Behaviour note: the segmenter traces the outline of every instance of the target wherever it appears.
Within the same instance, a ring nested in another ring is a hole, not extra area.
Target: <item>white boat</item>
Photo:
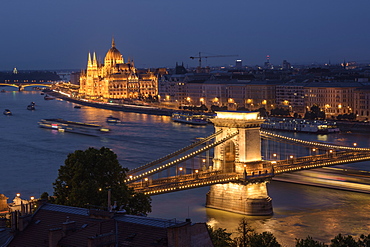
[[[206,115],[194,113],[188,112],[175,112],[174,114],[173,112],[171,119],[175,122],[190,124],[195,125],[207,125],[208,123]]]
[[[284,119],[272,118],[273,119],[268,119],[263,123],[261,124],[261,128],[265,129],[274,130],[292,131],[297,132],[301,132],[314,133],[321,134],[336,133],[340,131],[335,122],[331,123],[324,120],[312,120],[296,119],[282,118]]]
[[[108,116],[110,117],[107,117],[106,121],[109,123],[121,123],[121,120],[118,118],[112,116]]]
[[[98,136],[103,133],[106,133],[110,131],[110,129],[104,127],[99,125],[94,124],[90,124],[78,122],[70,121],[62,119],[43,119],[38,123],[40,128],[45,128],[55,130],[59,132],[67,132],[86,135],[94,136]]]

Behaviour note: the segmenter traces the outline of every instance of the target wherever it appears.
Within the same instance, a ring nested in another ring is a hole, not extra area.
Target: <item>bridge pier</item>
[[[217,112],[217,116],[212,121],[214,124],[216,132],[222,130],[222,134],[216,137],[216,141],[232,133],[239,133],[228,141],[216,147],[214,152],[213,169],[222,171],[225,173],[235,173],[240,177],[244,177],[244,181],[233,183],[212,185],[209,192],[207,193],[206,206],[210,208],[214,208],[242,214],[259,216],[262,215],[270,215],[273,213],[272,204],[272,199],[268,196],[266,183],[268,178],[273,174],[272,166],[262,161],[261,152],[261,147],[260,124],[265,121],[258,117],[258,112],[239,112],[226,111],[222,112]]]
[[[209,191],[206,196],[206,207],[247,215],[256,216],[264,216],[273,214],[272,199],[268,195],[267,190],[266,181],[261,182],[251,183],[245,184],[232,183],[212,185]]]

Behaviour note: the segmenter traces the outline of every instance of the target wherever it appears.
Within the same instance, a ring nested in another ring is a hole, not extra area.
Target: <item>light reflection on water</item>
[[[57,100],[45,101],[39,92],[14,92],[0,93],[0,107],[10,109],[14,115],[10,117],[0,116],[0,159],[0,192],[11,198],[19,191],[24,198],[33,195],[39,195],[45,191],[52,193],[52,184],[57,176],[58,169],[64,162],[68,154],[78,149],[85,149],[91,146],[99,148],[103,146],[109,147],[116,153],[121,164],[125,167],[133,168],[163,156],[190,144],[194,138],[207,136],[213,132],[213,126],[190,128],[186,125],[172,123],[169,117],[111,111],[82,106],[82,109],[75,109],[73,103]],[[259,232],[270,231],[277,237],[278,241],[288,246],[293,246],[296,238],[304,238],[309,235],[320,241],[327,242],[339,233],[357,236],[370,233],[369,215],[370,209],[370,195],[272,181],[268,186],[270,196],[273,200],[274,215],[267,217],[247,217],[254,228]],[[209,187],[153,196],[153,211],[149,216],[165,218],[176,218],[182,221],[189,217],[194,222],[209,222],[226,229],[230,232],[234,232],[242,215],[205,208],[205,200]],[[100,138],[66,133],[57,133],[37,127],[37,122],[43,118],[63,118],[67,120],[95,123],[108,126],[104,119],[110,115],[121,118],[122,123],[109,125],[113,132]],[[284,133],[285,135],[310,140],[318,140],[336,143],[342,145],[352,145],[355,141],[359,146],[370,147],[370,138],[363,134],[337,134],[320,136],[298,133]],[[357,167],[364,170],[370,170],[369,166],[370,162],[345,165],[347,167]],[[36,102],[36,111],[28,111],[25,107],[32,101]]]

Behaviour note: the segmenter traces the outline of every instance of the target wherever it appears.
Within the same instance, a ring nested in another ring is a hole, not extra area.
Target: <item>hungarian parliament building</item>
[[[130,98],[149,98],[158,95],[158,80],[156,74],[150,71],[140,71],[135,68],[133,61],[129,60],[125,63],[123,56],[116,47],[114,39],[112,39],[112,45],[106,54],[103,64],[97,60],[95,51],[92,57],[90,52],[88,55],[87,69],[81,72],[80,77],[80,83],[79,96],[87,99],[108,100],[118,100]]]

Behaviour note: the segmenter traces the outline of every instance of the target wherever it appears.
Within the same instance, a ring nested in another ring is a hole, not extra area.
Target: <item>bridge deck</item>
[[[174,176],[172,177],[153,180],[146,180],[129,184],[136,192],[141,192],[150,195],[154,195],[195,188],[207,186],[215,184],[219,184],[231,182],[248,183],[255,182],[261,180],[271,179],[272,174],[265,174],[250,176],[244,176],[243,174],[231,173],[224,173],[221,171],[215,171],[213,172],[202,172],[184,175]]]
[[[311,142],[278,135],[261,130],[262,137],[292,144],[306,146],[310,148],[319,148],[326,151],[326,153],[275,161],[262,161],[266,165],[273,169],[273,173],[261,172],[259,168],[248,169],[248,173],[235,173],[225,172],[221,170],[209,172],[193,170],[191,174],[183,174],[175,176],[153,179],[152,175],[169,168],[194,157],[199,154],[229,140],[239,133],[235,132],[213,143],[209,143],[204,147],[190,153],[186,154],[166,164],[160,165],[162,161],[168,160],[168,158],[182,153],[207,142],[220,133],[215,133],[200,142],[191,145],[153,162],[134,170],[136,172],[142,171],[134,176],[131,175],[125,182],[136,191],[151,195],[166,193],[211,185],[216,184],[232,182],[239,183],[249,183],[259,181],[270,180],[276,175],[298,171],[349,163],[359,162],[363,161],[370,160],[370,148],[349,147],[317,142]],[[153,169],[148,171],[144,171],[144,169]],[[245,163],[246,167],[250,167]]]

